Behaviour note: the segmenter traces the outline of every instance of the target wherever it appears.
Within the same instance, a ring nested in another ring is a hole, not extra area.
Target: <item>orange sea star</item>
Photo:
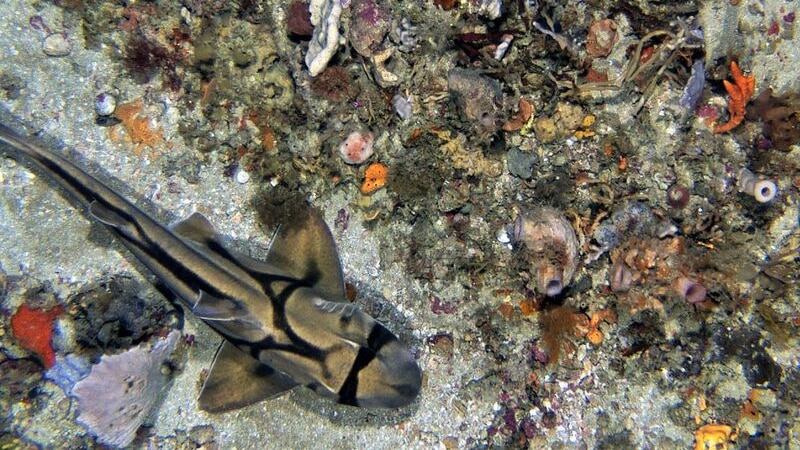
[[[726,80],[722,81],[730,97],[728,106],[730,117],[727,123],[715,126],[713,130],[714,133],[725,133],[735,128],[744,120],[746,104],[753,95],[755,91],[755,79],[753,75],[743,75],[738,65],[735,61],[731,61],[730,67],[733,83]]]
[[[143,147],[148,147],[156,151],[161,144],[165,144],[162,128],[151,128],[150,121],[147,117],[142,116],[141,112],[144,106],[141,98],[136,100],[116,106],[115,116],[121,121],[127,135],[135,146],[134,153],[139,156],[143,153]],[[112,140],[116,140],[116,129],[112,127],[110,132]]]

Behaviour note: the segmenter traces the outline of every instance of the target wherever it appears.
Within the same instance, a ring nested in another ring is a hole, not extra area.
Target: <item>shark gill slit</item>
[[[267,274],[249,268],[240,262],[234,254],[219,242],[213,239],[209,240],[208,239],[201,242],[208,250],[232,263],[236,267],[249,275],[253,279],[258,282],[263,291],[267,292],[270,284],[278,281],[293,282],[298,281],[286,276]]]
[[[290,340],[292,345],[298,348],[299,352],[294,350],[284,349],[293,353],[301,354],[305,352],[314,360],[325,366],[324,360],[325,352],[307,341],[298,335],[289,324],[286,316],[285,307],[286,301],[296,289],[307,286],[300,283],[296,282],[290,284],[283,289],[279,295],[273,290],[271,286],[265,286],[265,291],[269,297],[278,300],[273,302],[273,326],[277,329],[282,330]]]
[[[386,328],[376,322],[373,326],[368,337],[368,346],[360,348],[356,358],[347,376],[338,393],[339,397],[339,402],[347,405],[358,406],[356,398],[358,389],[358,375],[364,368],[368,366],[386,344],[396,339]]]

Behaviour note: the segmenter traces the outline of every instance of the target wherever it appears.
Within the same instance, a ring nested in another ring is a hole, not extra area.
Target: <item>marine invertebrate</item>
[[[800,96],[796,93],[790,93],[775,97],[771,88],[767,88],[758,95],[747,109],[747,117],[756,117],[763,127],[762,132],[764,136],[759,144],[760,148],[774,148],[786,151],[794,144],[800,141]]]
[[[465,119],[472,122],[477,122],[478,128],[487,132],[494,132],[498,127],[496,115],[498,108],[502,103],[501,87],[498,81],[484,76],[473,70],[468,69],[454,68],[447,74],[448,90]]]
[[[100,362],[93,366],[89,375],[74,385],[72,393],[78,400],[78,421],[96,436],[100,443],[111,446],[122,447],[129,445],[144,420],[150,413],[167,381],[167,377],[161,367],[175,348],[181,336],[179,331],[173,330],[164,339],[159,339],[151,345],[142,344],[120,354],[111,356],[106,355],[101,358]]]
[[[754,197],[756,201],[763,203],[767,203],[773,200],[777,194],[777,186],[774,181],[762,177],[758,177],[745,167],[740,171],[737,183],[739,191],[745,193]]]
[[[351,6],[351,24],[349,32],[350,43],[356,52],[365,57],[371,57],[390,30],[391,24],[391,18],[388,8],[376,0],[353,0]]]
[[[562,350],[568,350],[574,347],[568,339],[568,335],[580,335],[579,324],[581,318],[586,318],[581,314],[576,312],[570,307],[565,305],[546,310],[541,312],[538,317],[538,322],[540,329],[540,344],[547,356],[540,356],[536,358],[547,364],[558,362]]]
[[[338,149],[340,155],[345,163],[355,165],[360,164],[367,160],[374,152],[374,135],[370,132],[363,133],[359,131],[355,131],[350,133],[344,141],[340,145]]]
[[[31,308],[24,303],[11,318],[11,327],[13,335],[18,339],[21,346],[37,354],[41,359],[45,367],[49,369],[55,364],[55,353],[52,347],[53,325],[56,319],[65,309],[60,305],[48,310]]]
[[[120,120],[129,138],[135,145],[134,152],[141,155],[143,147],[149,147],[153,149],[164,142],[163,134],[163,130],[160,128],[153,129],[150,124],[150,119],[141,115],[143,107],[143,103],[141,99],[118,105],[114,116]],[[111,128],[111,135],[112,139],[116,139],[116,128]]]
[[[727,450],[729,441],[736,439],[732,429],[729,425],[712,424],[706,424],[695,431],[695,450]]]
[[[310,19],[309,3],[301,0],[295,0],[289,5],[286,17],[287,17],[287,29],[291,34],[302,37],[310,37],[314,31]]]
[[[616,261],[612,268],[611,272],[609,273],[610,277],[610,287],[613,292],[625,292],[629,290],[633,279],[633,274],[630,267],[626,263],[625,261]]]
[[[148,82],[156,72],[160,70],[164,78],[164,84],[176,93],[182,85],[182,80],[177,71],[178,62],[184,57],[181,53],[172,51],[155,40],[151,40],[138,33],[131,37],[126,46],[123,56],[123,62],[126,67],[139,82]]]
[[[389,172],[387,165],[377,162],[376,162],[371,164],[367,167],[361,187],[361,193],[365,195],[369,195],[384,187],[387,181]]]
[[[724,79],[723,83],[730,98],[728,106],[730,116],[728,122],[714,127],[713,132],[718,134],[727,132],[737,127],[744,119],[746,111],[746,104],[753,95],[755,91],[755,79],[753,75],[744,76],[738,65],[735,61],[731,61],[730,68],[733,83]]]
[[[407,17],[403,17],[400,21],[398,26],[395,27],[390,33],[389,38],[398,45],[398,50],[405,53],[413,51],[417,46],[417,28]]]
[[[702,97],[702,93],[705,86],[705,71],[703,59],[699,59],[693,63],[689,79],[686,84],[682,95],[679,101],[680,105],[690,110],[694,110]]]
[[[333,66],[328,68],[312,81],[311,88],[313,92],[329,100],[337,102],[351,99],[357,95],[359,90],[352,82],[351,76],[347,70],[340,66]]]
[[[668,188],[666,192],[666,201],[669,206],[673,208],[679,209],[683,208],[688,205],[691,196],[689,190],[685,186],[678,184],[674,184]]]
[[[315,27],[304,59],[312,77],[319,75],[326,67],[338,48],[340,35],[339,26],[340,17],[343,9],[343,2],[339,0],[311,0],[309,7],[311,24]]]
[[[413,114],[413,99],[409,96],[408,98],[399,92],[392,97],[392,104],[397,114],[401,119],[406,120],[410,119]]]
[[[99,116],[110,116],[115,111],[116,107],[116,98],[111,94],[106,92],[102,92],[95,97],[94,105],[96,114]]]
[[[502,129],[508,132],[520,130],[529,120],[533,113],[533,106],[529,101],[521,97],[518,102],[518,113],[502,125]]]
[[[523,212],[518,215],[514,227],[514,242],[523,245],[536,272],[538,291],[549,297],[558,296],[571,281],[577,268],[578,262],[578,241],[574,230],[562,213],[550,207],[542,207],[529,212]]]
[[[697,281],[682,275],[675,280],[675,288],[679,295],[687,301],[692,304],[702,303],[706,298],[707,290],[704,285]]]
[[[611,19],[604,19],[593,22],[590,26],[587,37],[586,50],[589,55],[595,57],[603,57],[608,55],[617,41],[617,25],[615,21]]]

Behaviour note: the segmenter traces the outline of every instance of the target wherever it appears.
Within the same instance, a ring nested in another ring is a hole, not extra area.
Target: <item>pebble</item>
[[[98,116],[110,116],[115,111],[116,105],[116,98],[112,95],[108,93],[104,92],[97,95],[94,103],[95,111]]]
[[[70,54],[72,46],[67,37],[66,33],[53,33],[44,38],[42,49],[44,53],[49,56],[56,57],[62,57]]]
[[[512,241],[505,227],[503,227],[497,231],[496,236],[497,240],[502,244],[508,244]]]
[[[250,175],[247,171],[243,170],[239,170],[236,175],[236,181],[241,184],[243,184],[247,183],[250,179]]]

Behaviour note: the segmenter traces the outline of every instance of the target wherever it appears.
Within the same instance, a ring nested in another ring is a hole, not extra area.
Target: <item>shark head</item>
[[[318,360],[307,357],[298,358],[295,354],[268,355],[267,363],[291,376],[301,373],[306,379],[296,379],[322,395],[340,403],[363,407],[396,408],[410,404],[419,394],[422,376],[419,366],[408,348],[387,328],[354,305],[349,303],[325,300],[312,290],[299,290],[286,305],[286,317],[291,329],[296,333],[292,340],[305,342],[309,346],[320,350]],[[306,356],[315,352],[304,352]]]
[[[354,378],[353,389],[341,389],[339,393],[339,402],[344,403],[350,403],[363,407],[394,408],[402,407],[411,403],[418,396],[421,386],[422,374],[418,364],[407,348],[381,324],[377,324],[374,330],[383,329],[373,334],[388,334],[391,338],[384,341],[376,348],[367,347],[367,351],[363,352],[363,360],[357,359],[356,366],[361,366]],[[344,386],[349,388],[350,384]]]

